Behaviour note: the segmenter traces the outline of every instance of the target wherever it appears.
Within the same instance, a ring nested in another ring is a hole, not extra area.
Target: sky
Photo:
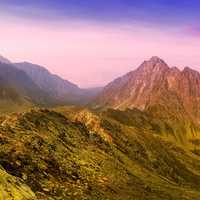
[[[13,0],[0,0],[0,54],[14,62],[26,61],[45,66],[50,72],[55,73],[68,80],[82,87],[95,87],[104,85],[116,78],[138,67],[143,61],[148,59],[153,56],[158,56],[163,59],[171,66],[176,66],[181,69],[188,66],[200,71],[200,4],[200,0],[83,0]]]

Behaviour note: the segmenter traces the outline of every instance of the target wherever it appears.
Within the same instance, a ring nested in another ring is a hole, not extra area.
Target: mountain
[[[29,76],[23,71],[18,69],[14,66],[11,64],[4,63],[0,62],[0,97],[1,97],[0,101],[0,105],[1,111],[14,111],[22,109],[24,107],[28,107],[31,105],[47,105],[51,103],[51,98],[35,84]]]
[[[166,122],[169,127],[173,130],[173,137],[180,142],[185,144],[185,142],[191,140],[200,141],[199,127],[200,123],[200,73],[187,67],[181,71],[175,67],[170,68],[163,60],[157,57],[152,57],[151,59],[142,63],[136,70],[132,71],[108,84],[96,99],[93,104],[97,107],[109,107],[122,110],[136,108],[146,113],[151,114],[153,118],[161,119]],[[166,134],[171,131],[165,131]],[[169,134],[170,138],[171,134]],[[190,141],[190,145],[192,145]]]
[[[110,110],[102,113],[98,113],[86,109],[62,107],[59,110],[35,109],[28,112],[8,115],[0,118],[0,164],[4,170],[11,176],[24,183],[27,189],[30,188],[34,193],[37,199],[74,199],[81,200],[85,199],[90,200],[104,199],[117,200],[128,199],[141,200],[169,200],[173,199],[180,200],[188,200],[190,199],[199,200],[200,196],[200,162],[199,157],[172,142],[168,142],[159,137],[156,132],[147,129],[147,122],[144,127],[137,126],[135,122],[131,120],[135,114],[135,120],[141,117],[139,112]],[[13,199],[19,199],[14,194]]]
[[[135,107],[144,110],[154,105],[160,104],[163,105],[167,105],[173,102],[173,103],[183,107],[191,117],[200,118],[200,111],[199,107],[200,95],[200,76],[199,72],[193,70],[187,67],[182,71],[175,67],[171,68],[167,65],[164,61],[157,57],[152,57],[149,61],[145,61],[136,70],[132,71],[108,84],[101,93],[96,100],[97,105],[101,105],[115,108],[120,109],[133,108]]]
[[[65,103],[84,105],[82,104],[86,104],[94,98],[98,93],[100,89],[99,88],[83,89],[80,88],[76,85],[66,80],[65,80],[58,76],[50,73],[47,69],[41,66],[33,64],[26,62],[22,62],[24,63],[15,63],[15,66],[19,69],[25,71],[31,78],[38,87],[42,90],[46,92],[58,102],[61,104],[67,104]]]

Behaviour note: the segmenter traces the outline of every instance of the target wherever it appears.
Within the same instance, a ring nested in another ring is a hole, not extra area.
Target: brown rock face
[[[108,84],[103,91],[96,100],[95,104],[97,105],[110,107],[123,110],[127,108],[131,108],[135,107],[141,110],[151,110],[156,106],[162,108],[159,111],[159,116],[162,116],[162,111],[170,113],[172,118],[172,112],[176,119],[191,119],[196,122],[200,123],[200,73],[191,69],[187,67],[182,71],[175,67],[171,68],[167,65],[164,61],[157,57],[152,57],[151,59],[142,63],[136,70],[132,71]]]

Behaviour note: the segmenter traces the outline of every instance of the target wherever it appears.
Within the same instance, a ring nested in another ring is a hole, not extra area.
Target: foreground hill
[[[115,110],[109,110],[100,114],[79,108],[58,108],[57,112],[46,110],[33,110],[26,113],[9,115],[1,118],[0,133],[0,163],[7,172],[13,176],[23,179],[26,184],[32,189],[38,199],[89,199],[93,200],[97,199],[138,200],[157,200],[161,199],[170,200],[187,200],[191,199],[198,200],[200,197],[200,158],[196,155],[170,142],[163,139],[153,130],[147,128],[147,122],[142,130],[136,122],[131,122],[128,116],[125,112],[114,114]]]

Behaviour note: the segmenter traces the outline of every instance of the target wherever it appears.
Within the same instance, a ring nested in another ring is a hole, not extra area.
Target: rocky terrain
[[[167,199],[178,199],[182,200],[193,199],[199,200],[200,194],[199,188],[200,182],[200,158],[191,152],[171,142],[165,140],[160,137],[154,129],[148,127],[148,121],[143,120],[145,126],[141,127],[138,123],[144,124],[137,117],[134,123],[134,117],[130,116],[132,111],[128,112],[111,110],[98,114],[94,111],[90,111],[85,109],[63,107],[58,109],[57,112],[48,110],[34,110],[20,114],[14,114],[2,117],[0,129],[0,163],[4,170],[11,175],[19,179],[33,191],[37,199],[119,199]],[[26,195],[24,199],[30,199]]]

